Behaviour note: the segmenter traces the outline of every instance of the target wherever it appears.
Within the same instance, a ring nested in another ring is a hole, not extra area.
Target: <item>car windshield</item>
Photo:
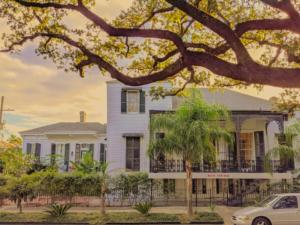
[[[255,205],[257,207],[266,207],[271,205],[278,196],[274,195],[272,195],[268,197]]]

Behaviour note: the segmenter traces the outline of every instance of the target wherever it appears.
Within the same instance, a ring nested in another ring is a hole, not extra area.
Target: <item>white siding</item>
[[[149,96],[149,92],[151,85],[147,85],[135,88],[142,89],[146,94],[145,104],[146,108],[145,113],[121,113],[121,92],[122,88],[130,88],[118,82],[108,82],[107,85],[107,138],[108,136],[107,145],[107,161],[109,162],[110,170],[116,172],[126,169],[126,140],[122,135],[126,133],[138,133],[144,135],[141,139],[140,165],[142,171],[149,171],[149,160],[147,154],[147,148],[149,141],[149,110],[172,110],[172,98],[168,97],[158,100],[151,100],[151,96]],[[161,83],[165,88],[170,86],[166,83]]]

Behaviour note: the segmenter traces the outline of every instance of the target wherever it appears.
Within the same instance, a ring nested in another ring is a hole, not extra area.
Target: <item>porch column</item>
[[[237,160],[238,170],[242,169],[241,168],[241,162],[240,145],[240,139],[241,125],[241,121],[239,116],[237,116],[235,120],[236,134],[236,148],[237,156],[236,154]]]

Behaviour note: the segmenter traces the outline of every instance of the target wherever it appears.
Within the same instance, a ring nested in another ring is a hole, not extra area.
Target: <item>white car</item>
[[[264,200],[253,207],[249,207],[236,211],[232,217],[232,223],[235,225],[300,225],[300,193],[289,193],[285,194],[281,194],[273,195]]]

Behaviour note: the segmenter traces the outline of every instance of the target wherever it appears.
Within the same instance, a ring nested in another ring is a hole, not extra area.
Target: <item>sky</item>
[[[106,123],[106,81],[111,78],[104,77],[97,71],[90,71],[85,78],[80,78],[77,73],[67,73],[62,70],[58,70],[56,66],[49,60],[45,60],[35,55],[34,51],[36,44],[35,42],[24,45],[20,53],[16,54],[0,53],[0,96],[5,96],[5,108],[11,108],[15,111],[5,113],[5,137],[9,134],[18,134],[18,132],[52,123],[65,121],[68,122],[74,122],[79,120],[79,111],[86,111],[88,121]],[[95,11],[110,21],[119,14],[121,10],[124,10],[131,5],[132,0],[97,0]],[[256,89],[249,89],[242,92],[252,95],[267,99],[278,94],[279,89],[272,87],[265,87],[263,91],[258,93]],[[82,19],[79,15],[74,15],[72,19],[75,23],[80,23]],[[0,21],[0,31],[7,29],[6,24]]]

